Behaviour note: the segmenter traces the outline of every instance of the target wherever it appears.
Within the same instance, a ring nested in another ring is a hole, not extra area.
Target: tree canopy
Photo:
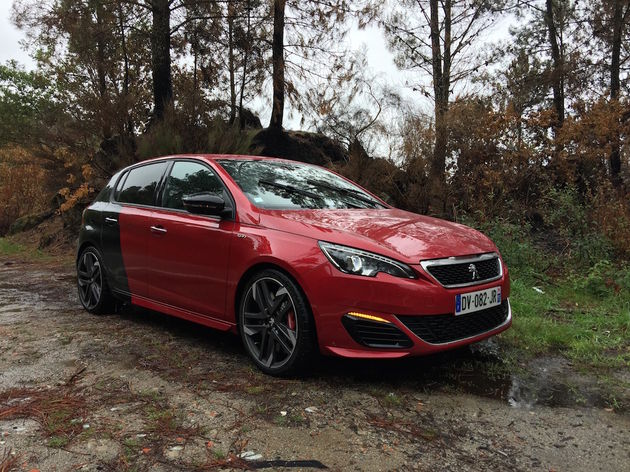
[[[63,171],[52,172],[43,188],[60,193],[67,207],[87,201],[117,167],[147,157],[170,152],[272,152],[334,166],[404,208],[449,217],[474,212],[495,217],[500,211],[535,219],[550,191],[570,189],[582,203],[627,202],[630,174],[628,135],[630,127],[630,1],[600,0],[585,3],[572,0],[404,0],[400,2],[329,0],[14,0],[12,20],[27,34],[27,46],[38,67],[28,72],[12,61],[0,67],[0,149],[21,149]],[[409,76],[407,98],[389,80],[370,71],[364,53],[348,47],[347,33],[366,26],[381,33],[399,68]],[[302,116],[301,125],[314,135],[284,131],[286,113]],[[509,37],[493,38],[493,26],[511,22]],[[8,151],[1,154],[5,170],[16,168]],[[271,121],[263,123],[255,113],[265,106]]]

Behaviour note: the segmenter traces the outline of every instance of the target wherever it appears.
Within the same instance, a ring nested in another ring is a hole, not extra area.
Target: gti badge
[[[468,270],[472,275],[472,280],[479,280],[480,278],[478,271],[475,265],[476,264],[471,264],[468,266]]]

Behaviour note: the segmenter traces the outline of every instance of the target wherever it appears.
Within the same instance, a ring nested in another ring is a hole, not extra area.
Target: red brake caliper
[[[289,329],[290,329],[293,331],[295,330],[296,324],[295,319],[295,315],[293,311],[290,311],[287,316],[287,321]]]

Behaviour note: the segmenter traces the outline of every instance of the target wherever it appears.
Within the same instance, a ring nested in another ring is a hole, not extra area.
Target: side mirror
[[[225,215],[225,202],[223,198],[209,193],[196,193],[198,194],[188,195],[183,197],[182,200],[184,207],[189,213],[197,214],[217,216],[221,217]]]

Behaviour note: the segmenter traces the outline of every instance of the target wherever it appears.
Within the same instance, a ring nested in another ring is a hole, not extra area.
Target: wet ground
[[[495,341],[438,356],[400,361],[379,362],[321,359],[305,378],[288,380],[266,377],[251,366],[237,338],[148,311],[131,309],[99,318],[83,311],[77,301],[71,262],[25,262],[0,257],[0,464],[12,464],[15,470],[206,470],[225,469],[316,470],[324,467],[333,470],[627,470],[630,463],[630,415],[614,408],[610,392],[587,374],[579,374],[561,355],[508,365],[500,345]]]

